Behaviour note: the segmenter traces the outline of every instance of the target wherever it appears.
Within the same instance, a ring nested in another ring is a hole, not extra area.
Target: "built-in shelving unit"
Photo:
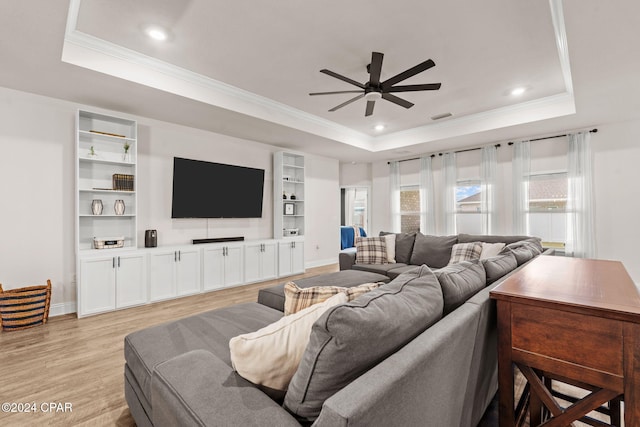
[[[305,160],[304,155],[294,152],[282,151],[274,153],[274,239],[291,238],[305,235]]]
[[[107,238],[124,237],[124,249],[137,248],[137,196],[135,190],[135,181],[137,173],[137,125],[135,121],[87,111],[79,110],[77,118],[76,151],[76,172],[76,242],[78,254],[95,252],[93,238]],[[130,189],[122,189],[122,184],[114,182],[114,174],[132,176]],[[94,214],[92,210],[93,200],[100,200],[102,204],[102,214]],[[124,213],[120,215],[116,214],[115,205],[117,200],[122,200],[124,204]],[[101,254],[106,249],[100,249]]]

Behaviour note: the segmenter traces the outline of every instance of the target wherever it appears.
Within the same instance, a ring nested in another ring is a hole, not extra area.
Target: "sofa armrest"
[[[173,426],[235,425],[252,426],[299,426],[298,422],[278,404],[252,384],[235,373],[232,368],[208,351],[202,350],[194,350],[157,365],[152,376],[151,392],[152,420],[154,427]]]
[[[349,249],[342,250],[339,254],[339,266],[340,270],[350,270],[355,263],[356,257],[356,252],[355,248],[347,248]]]

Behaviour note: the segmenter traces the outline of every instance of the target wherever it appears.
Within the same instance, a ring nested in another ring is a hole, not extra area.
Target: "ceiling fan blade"
[[[441,86],[441,83],[432,83],[430,84],[407,85],[399,86],[395,86],[388,89],[385,91],[390,93],[397,92],[423,91],[426,90],[439,90]]]
[[[387,89],[395,84],[407,79],[428,69],[436,65],[431,59],[428,60],[423,62],[385,81],[381,85],[381,87],[386,90]]]
[[[310,96],[321,95],[331,95],[335,94],[352,93],[360,93],[363,91],[359,90],[355,90],[351,91],[339,91],[327,92],[309,93]]]
[[[365,116],[371,116],[373,113],[375,105],[375,101],[367,101],[366,107]]]
[[[320,72],[328,75],[343,81],[364,89],[365,85],[361,83],[331,71],[327,69],[321,69]]]
[[[370,81],[370,86],[377,87],[380,83],[380,77],[383,59],[384,55],[378,52],[373,52],[371,62],[369,68],[370,78],[369,83]]]
[[[410,102],[391,94],[387,93],[382,93],[382,98],[401,106],[405,108],[411,108],[414,104]]]
[[[337,106],[329,110],[329,112],[332,112],[337,110],[347,105],[360,99],[364,97],[366,95],[363,93],[359,95]]]

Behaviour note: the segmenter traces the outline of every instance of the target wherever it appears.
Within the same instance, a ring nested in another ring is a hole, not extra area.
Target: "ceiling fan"
[[[383,59],[384,55],[378,52],[372,52],[371,64],[367,65],[367,70],[370,75],[369,81],[364,84],[324,68],[320,72],[356,86],[362,90],[322,92],[310,93],[311,96],[320,95],[327,95],[349,93],[360,93],[357,96],[329,110],[329,112],[333,112],[362,98],[367,100],[365,116],[372,116],[375,105],[375,101],[381,98],[406,108],[411,108],[414,104],[392,94],[392,93],[431,90],[437,90],[441,88],[441,83],[437,83],[393,86],[436,65],[431,59],[423,62],[382,82],[380,80]]]

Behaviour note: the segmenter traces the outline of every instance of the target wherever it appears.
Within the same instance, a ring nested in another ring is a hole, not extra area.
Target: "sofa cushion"
[[[485,269],[487,285],[492,283],[499,279],[511,271],[517,268],[518,264],[515,256],[511,251],[497,256],[485,259],[481,261]]]
[[[481,255],[483,246],[481,242],[470,242],[468,243],[458,243],[453,245],[451,252],[451,256],[448,265],[455,264],[464,261],[470,261],[479,259]]]
[[[481,260],[493,257],[493,256],[497,256],[504,247],[506,243],[492,243],[482,242],[482,251],[480,257]]]
[[[402,263],[397,263],[393,264],[389,263],[387,264],[356,264],[351,268],[354,270],[373,273],[382,274],[386,275],[388,271],[396,269],[400,267],[404,267],[407,265]],[[414,268],[417,266],[413,266]]]
[[[284,285],[285,300],[284,315],[287,316],[298,312],[315,304],[321,303],[339,293],[343,293],[347,296],[347,301],[351,301],[357,297],[380,286],[383,282],[373,283],[367,283],[352,287],[326,286],[318,286],[306,288],[300,288],[293,282],[289,282]]]
[[[415,269],[419,268],[419,266],[409,265],[405,265],[398,267],[388,270],[385,274],[392,280],[396,278],[401,274],[408,272]]]
[[[530,239],[530,236],[511,236],[489,235],[477,235],[461,233],[458,236],[458,242],[461,243],[473,242],[477,241],[489,243],[503,243],[508,244],[523,240]]]
[[[355,237],[356,253],[356,264],[381,264],[388,263],[386,244],[386,239],[383,237]]]
[[[451,257],[452,246],[457,243],[457,236],[437,236],[425,235],[417,232],[412,254],[411,255],[410,264],[415,265],[421,265],[425,264],[431,268],[441,268],[447,265]]]
[[[378,282],[388,282],[389,278],[384,273],[380,274],[366,271],[358,271],[353,269],[324,274],[296,280],[296,285],[301,288],[305,288],[317,286],[329,286],[352,287],[365,283]],[[277,285],[262,289],[258,293],[258,303],[259,303],[283,312],[285,300],[284,291],[284,283]]]
[[[531,259],[535,256],[534,251],[530,246],[526,244],[522,241],[506,245],[501,251],[500,254],[512,253],[515,257],[518,265],[519,266],[523,264]]]
[[[485,287],[486,279],[484,268],[480,261],[478,259],[470,261],[465,261],[447,266],[434,272],[442,288],[444,303],[443,315],[446,315],[454,310],[479,291]]]
[[[231,338],[241,334],[255,331],[282,318],[282,312],[273,309],[257,303],[245,303],[206,312],[193,316],[147,328],[127,335],[124,340],[124,354],[126,363],[148,401],[150,401],[151,375],[156,365],[177,356],[192,350],[200,349],[207,350],[231,367],[231,363],[228,343]]]
[[[365,372],[396,351],[441,318],[443,309],[442,290],[435,276],[428,267],[424,266],[401,276],[388,284],[365,294],[348,303],[330,308],[313,326],[310,339],[298,369],[292,379],[284,401],[284,407],[303,420],[314,420],[319,415],[324,401]]]
[[[387,261],[390,263],[396,263],[395,256],[396,235],[394,234],[388,234],[381,237],[385,237],[387,252]]]
[[[416,233],[395,233],[395,262],[400,263],[408,264],[410,262],[411,254],[413,249]],[[380,236],[385,236],[389,234],[394,234],[394,233],[384,232],[380,232]]]
[[[255,384],[276,390],[286,390],[290,380],[297,368],[305,348],[306,348],[313,323],[330,307],[347,302],[346,293],[338,292],[323,302],[313,305],[294,314],[282,318],[254,332],[240,335],[231,338],[229,342],[230,356],[233,368],[244,378]]]

